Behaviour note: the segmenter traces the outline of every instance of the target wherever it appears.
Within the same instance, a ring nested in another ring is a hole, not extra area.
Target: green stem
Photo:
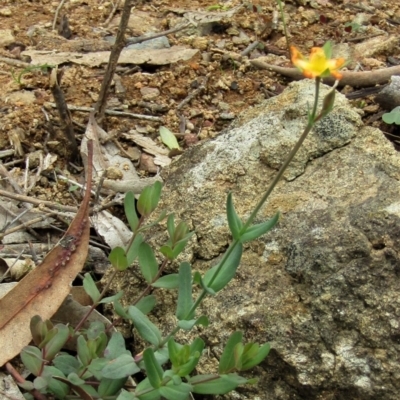
[[[247,220],[243,227],[241,232],[245,232],[255,218],[261,208],[264,204],[275,187],[283,175],[288,166],[294,157],[313,127],[318,117],[316,116],[319,96],[319,91],[321,79],[317,76],[316,80],[315,97],[312,111],[308,118],[308,123],[296,144],[291,151],[263,196]],[[208,283],[209,287],[218,275],[231,253],[240,242],[240,240],[234,240],[229,246],[213,276]],[[207,291],[203,289],[189,311],[185,319],[192,315],[207,294]],[[160,346],[161,347],[181,329],[177,327],[165,338],[164,338]]]
[[[316,113],[318,104],[320,82],[320,78],[316,78],[316,86],[314,103],[311,115],[309,116],[307,125],[304,131],[295,145],[289,154],[287,158],[279,170],[277,174],[271,183],[263,196],[257,205],[244,225],[242,229],[243,233],[248,228],[255,218],[261,208],[264,204],[275,187],[283,175],[288,166],[294,157],[315,124]]]

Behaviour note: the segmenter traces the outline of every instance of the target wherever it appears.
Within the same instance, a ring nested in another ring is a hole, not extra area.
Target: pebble
[[[383,108],[389,111],[398,106],[400,106],[400,76],[392,76],[390,84],[387,86],[375,97],[375,101]]]
[[[12,14],[12,12],[10,8],[8,7],[4,7],[0,9],[0,16],[7,17],[11,16]]]
[[[193,39],[192,44],[193,47],[202,51],[205,51],[208,47],[209,40],[205,37],[197,37]]]
[[[224,112],[220,114],[219,118],[223,120],[231,120],[235,119],[235,114],[230,112]]]
[[[11,30],[9,29],[2,29],[4,30],[0,30],[0,47],[4,47],[14,42],[15,40]]]
[[[126,47],[129,49],[136,49],[140,50],[149,49],[157,49],[170,48],[170,44],[167,37],[166,36],[162,36],[162,37],[157,38],[146,41],[141,43],[131,44]],[[155,34],[153,33],[144,35],[145,36],[149,36]],[[129,43],[129,39],[136,39],[134,38],[128,38],[126,43]]]
[[[140,90],[142,96],[144,100],[153,100],[159,97],[160,96],[160,92],[158,88],[146,87],[142,87]]]

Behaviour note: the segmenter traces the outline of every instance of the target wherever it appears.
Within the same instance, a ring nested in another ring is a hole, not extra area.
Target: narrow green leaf
[[[218,264],[207,271],[204,277],[204,281],[205,285],[217,292],[224,288],[233,278],[240,263],[242,252],[243,247],[241,243],[237,243],[227,259],[221,269],[215,277],[214,276],[218,268],[219,264]]]
[[[87,366],[90,364],[91,360],[90,352],[85,339],[83,336],[78,336],[77,343],[77,350],[79,359],[83,366]]]
[[[73,372],[69,374],[68,374],[67,378],[69,382],[73,384],[74,385],[81,385],[85,383],[85,381],[80,378],[77,374],[78,373]]]
[[[179,269],[179,278],[178,299],[177,304],[176,317],[180,320],[191,320],[194,316],[194,310],[189,314],[190,309],[191,309],[193,304],[192,293],[192,282],[191,265],[186,262],[181,262]]]
[[[227,199],[227,214],[228,224],[233,237],[236,240],[238,240],[240,236],[240,232],[243,226],[243,224],[240,218],[237,214],[233,204],[232,193],[229,193]]]
[[[173,274],[169,274],[161,277],[151,285],[155,287],[167,289],[175,289],[179,287],[179,275],[174,273]]]
[[[175,342],[173,338],[170,338],[167,344],[168,348],[169,357],[172,364],[177,369],[180,365],[180,359],[179,355],[180,349],[182,346]]]
[[[158,363],[156,359],[152,348],[146,348],[143,353],[143,357],[146,373],[150,383],[153,388],[157,389],[161,387],[162,380],[164,371]]]
[[[38,376],[40,373],[43,361],[42,358],[42,354],[41,350],[36,347],[32,346],[25,346],[22,351],[21,353],[21,357],[22,361],[25,366],[33,375]]]
[[[152,283],[158,272],[159,266],[154,254],[152,247],[145,242],[142,242],[139,248],[139,264],[142,274],[145,279],[147,283]]]
[[[127,258],[127,256],[124,249],[120,247],[116,247],[114,248],[113,248],[108,257],[109,260],[113,267],[119,271],[123,271],[127,269],[129,265]]]
[[[160,126],[159,131],[161,140],[170,150],[175,149],[180,149],[178,142],[175,136],[169,129],[164,126]]]
[[[135,395],[141,400],[160,400],[161,396],[158,389],[154,389],[150,383],[149,379],[147,378],[146,378],[140,382],[137,386],[135,391]]]
[[[179,320],[178,322],[178,326],[182,329],[188,331],[192,329],[194,325],[201,325],[207,327],[209,324],[208,318],[205,316],[198,317],[200,318],[189,320]]]
[[[198,271],[195,271],[193,278],[193,282],[197,284],[203,289],[210,295],[212,296],[216,295],[216,292],[212,289],[206,285],[201,275]]]
[[[197,375],[189,379],[189,383],[193,386],[192,392],[200,394],[211,394],[215,395],[220,394],[220,395],[225,394],[233,390],[238,386],[247,382],[246,379],[241,377],[236,374],[220,375]]]
[[[181,252],[183,251],[187,244],[190,238],[193,236],[194,232],[191,232],[184,237],[184,238],[175,243],[173,247],[172,254],[173,259],[176,259]]]
[[[54,328],[57,332],[55,336],[46,344],[43,350],[45,360],[50,362],[61,349],[62,349],[69,338],[70,332],[68,327],[61,324],[57,324]]]
[[[332,57],[332,43],[331,41],[327,41],[323,46],[324,53],[327,59],[333,58]]]
[[[135,306],[129,306],[128,313],[134,325],[142,339],[143,339],[155,346],[159,346],[161,344],[162,340],[161,334],[157,327]]]
[[[162,186],[160,182],[157,181],[152,185],[145,187],[141,193],[137,204],[137,208],[139,212],[142,216],[147,217],[154,211],[157,206],[160,199]]]
[[[172,239],[174,237],[175,231],[174,214],[170,214],[167,219],[167,229],[169,236]]]
[[[258,353],[254,358],[246,360],[246,361],[242,366],[242,371],[244,371],[252,368],[260,363],[266,358],[269,353],[270,349],[270,347],[269,343],[265,343],[264,345],[259,348]]]
[[[113,302],[114,309],[116,313],[116,314],[125,319],[130,319],[128,314],[127,313],[125,309],[118,300]]]
[[[244,349],[244,347],[243,343],[239,342],[241,343],[237,343],[233,350],[235,363],[234,361],[235,369],[239,371],[240,371],[242,367],[242,357]]]
[[[160,252],[169,260],[171,261],[174,260],[174,255],[173,251],[171,247],[167,245],[165,245],[160,248]]]
[[[134,305],[142,312],[142,313],[146,315],[147,314],[153,309],[156,304],[156,299],[154,295],[148,295],[139,300],[137,304]]]
[[[190,392],[191,392],[192,388],[192,386],[186,383],[181,382],[179,385],[174,385],[172,381],[171,381],[165,386],[161,386],[159,389],[160,394],[166,399],[169,400],[187,400]]]
[[[39,315],[36,315],[31,318],[30,323],[30,330],[32,335],[33,341],[36,346],[39,346],[41,343],[45,338],[49,330],[46,324]]]
[[[91,298],[93,302],[93,303],[97,303],[100,297],[100,293],[90,273],[86,273],[84,276],[83,285],[85,291]]]
[[[136,201],[133,192],[127,192],[124,199],[124,210],[130,227],[133,233],[134,232],[135,232],[138,226],[139,222],[139,220],[136,211]]]
[[[135,261],[138,256],[139,252],[139,248],[144,239],[143,235],[139,232],[135,237],[131,245],[127,250],[126,252],[127,264],[130,265]]]
[[[123,297],[124,291],[120,290],[117,294],[103,298],[99,303],[100,304],[109,304],[119,300]]]
[[[103,378],[100,382],[100,384],[98,388],[98,392],[101,397],[112,396],[116,395],[123,386],[124,386],[126,382],[126,378],[117,379],[113,379]]]
[[[322,107],[320,113],[319,119],[323,118],[333,110],[335,99],[336,89],[332,89],[324,98]]]
[[[219,364],[219,368],[218,370],[219,374],[225,374],[231,372],[235,368],[235,364],[234,349],[237,344],[241,343],[243,335],[241,331],[236,331],[231,334],[226,344],[220,359]]]
[[[102,372],[103,377],[110,379],[121,379],[137,373],[141,370],[136,364],[132,356],[128,354],[122,354],[115,359],[109,361],[104,367],[101,372]]]
[[[280,214],[278,211],[272,218],[265,222],[255,225],[249,227],[244,234],[241,235],[240,240],[242,243],[253,240],[261,236],[271,230],[276,224],[279,220]]]

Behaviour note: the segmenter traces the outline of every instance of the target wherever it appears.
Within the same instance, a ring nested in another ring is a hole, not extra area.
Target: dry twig
[[[115,43],[112,48],[109,60],[101,87],[99,97],[97,102],[95,106],[95,110],[97,115],[97,119],[99,123],[103,120],[107,103],[107,98],[109,91],[110,86],[115,72],[118,60],[121,52],[125,44],[125,32],[128,25],[130,15],[133,4],[133,0],[125,0],[120,23],[117,34]]]
[[[129,117],[139,119],[158,122],[162,122],[162,118],[154,116],[145,115],[126,112],[111,110],[107,110],[106,108],[105,113],[105,114],[109,115],[125,117]],[[66,105],[70,111],[74,111],[91,112],[95,110],[93,107],[82,107],[70,105]],[[49,104],[53,107],[57,107],[55,103],[47,103]]]
[[[370,71],[362,72],[342,71],[343,77],[339,82],[339,86],[365,87],[375,86],[377,84],[383,84],[390,80],[391,76],[400,74],[400,66],[398,65],[392,67]],[[250,61],[251,64],[260,69],[267,69],[280,74],[291,79],[298,80],[304,79],[304,77],[298,69],[294,68],[283,67],[267,64],[256,59]],[[324,79],[324,83],[331,85],[335,82],[335,78],[329,77]]]

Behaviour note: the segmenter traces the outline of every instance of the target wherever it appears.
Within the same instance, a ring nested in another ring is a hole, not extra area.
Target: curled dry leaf
[[[88,251],[90,223],[89,218],[89,204],[91,188],[92,165],[91,160],[93,153],[93,143],[89,140],[88,147],[87,187],[83,201],[75,217],[66,233],[59,243],[47,255],[40,266],[31,272],[0,300],[0,366],[15,356],[31,341],[31,335],[29,327],[31,318],[35,315],[39,315],[44,319],[49,319],[57,310],[69,293],[71,284],[84,265]]]

